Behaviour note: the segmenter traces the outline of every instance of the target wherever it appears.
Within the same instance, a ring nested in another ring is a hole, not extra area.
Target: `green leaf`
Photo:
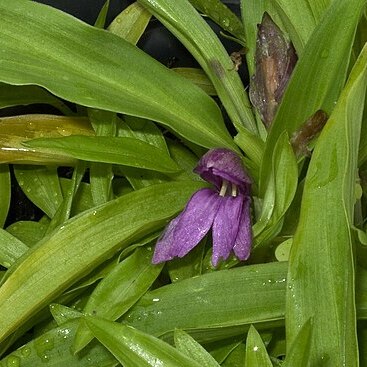
[[[134,2],[122,11],[113,21],[109,26],[108,29],[111,33],[115,34],[127,41],[133,44],[137,43],[142,35],[151,18],[151,15],[146,9],[136,2]]]
[[[181,352],[187,356],[191,358],[197,362],[203,367],[218,367],[220,366],[217,362],[200,344],[195,341],[192,337],[182,330],[176,329],[174,332],[174,339],[176,348]]]
[[[31,247],[44,237],[48,226],[48,222],[42,220],[38,222],[32,221],[19,221],[12,224],[6,228],[7,233],[8,232],[28,246]]]
[[[163,265],[152,265],[151,261],[152,255],[152,249],[140,248],[113,269],[97,286],[90,296],[83,310],[83,314],[101,317],[112,321],[116,320],[129,310],[134,303],[146,292],[161,272]],[[84,324],[81,324],[76,335],[74,346],[75,352],[79,351],[92,340],[93,334],[86,328]]]
[[[287,299],[287,342],[292,345],[301,327],[312,317],[315,325],[309,358],[310,365],[315,365],[322,359],[327,358],[330,365],[343,365],[354,366],[358,364],[358,355],[356,335],[356,316],[355,309],[353,243],[350,227],[353,222],[353,209],[355,201],[355,182],[357,175],[357,165],[358,147],[367,80],[367,47],[364,48],[355,65],[334,110],[317,141],[307,173],[302,201],[299,223],[294,237],[289,260]]]
[[[267,186],[271,170],[271,161],[267,158],[272,156],[277,141],[282,132],[287,131],[289,136],[316,111],[321,109],[329,115],[332,111],[345,82],[355,30],[360,16],[361,10],[365,3],[364,0],[342,0],[333,2],[316,28],[296,65],[274,120],[266,143],[266,147],[262,162],[260,189],[263,195]],[[343,21],[343,27],[335,27],[341,20]]]
[[[161,130],[158,128],[154,122],[144,119],[131,116],[125,116],[123,121],[119,126],[118,132],[118,136],[125,137],[130,137],[138,139],[148,143],[160,149],[169,153],[166,141]]]
[[[1,164],[0,167],[0,200],[1,204],[0,209],[0,225],[1,229],[4,226],[8,213],[10,205],[11,195],[11,182],[10,177],[9,166],[7,165]]]
[[[84,315],[83,314],[74,308],[72,308],[59,304],[51,304],[50,307],[50,311],[52,315],[58,326],[60,326],[65,323],[73,319],[79,318]]]
[[[143,331],[162,338],[172,340],[172,333],[175,328],[183,329],[200,342],[210,342],[231,337],[232,341],[237,339],[232,337],[238,335],[242,336],[248,329],[251,324],[255,324],[258,329],[267,329],[284,324],[287,262],[247,266],[205,274],[148,292],[128,313],[122,320]],[[358,319],[367,319],[367,271],[358,267],[356,290]]]
[[[223,3],[219,0],[189,0],[193,6],[194,6],[201,12],[206,16],[210,18],[219,25],[222,29],[235,36],[239,39],[242,45],[245,45],[246,42],[245,37],[245,33],[241,22],[237,16]]]
[[[225,128],[219,108],[201,89],[169,70],[137,48],[121,38],[107,31],[92,27],[51,7],[25,0],[3,0],[0,5],[0,11],[2,15],[0,48],[3,54],[0,71],[0,80],[10,84],[36,84],[44,87],[58,96],[81,105],[148,118],[162,123],[187,139],[205,147],[225,146],[234,148],[232,140]]]
[[[176,141],[168,140],[168,149],[171,156],[175,161],[181,168],[184,171],[175,177],[177,179],[184,179],[184,178],[198,181],[202,181],[199,175],[193,172],[193,171],[197,164],[199,159],[195,154],[182,144]]]
[[[91,162],[90,167],[90,187],[94,205],[96,206],[104,203],[108,201],[112,198],[112,182],[113,176],[112,165],[98,162]],[[88,115],[97,136],[106,136],[115,137],[116,133],[116,124],[117,118],[116,114],[111,112],[92,109],[88,109]]]
[[[80,213],[93,207],[93,200],[90,188],[90,184],[84,182],[80,182],[78,189],[74,194],[72,202],[71,212],[71,216],[73,216]],[[69,192],[70,186],[70,179],[60,178],[61,187],[62,189],[63,195],[69,195],[68,190]]]
[[[205,248],[205,244],[207,243],[207,239],[205,236],[204,239],[188,254],[182,258],[177,258],[172,260],[167,263],[167,267],[170,278],[173,283],[178,282],[185,279],[200,275],[202,272],[202,266]]]
[[[30,139],[52,137],[59,137],[71,135],[95,135],[88,120],[83,117],[70,117],[51,115],[31,114],[33,115],[25,115],[6,117],[1,118],[0,123],[0,162],[5,163],[9,162],[14,163],[40,164],[43,165],[55,165],[55,162],[61,164],[75,164],[75,160],[64,156],[56,155],[50,155],[37,153],[29,149],[25,148],[22,142]]]
[[[85,117],[67,116],[62,116],[46,114],[26,114],[24,115],[2,117],[0,121],[0,133],[2,140],[4,136],[22,137],[24,141],[26,140],[44,137],[61,137],[71,135],[95,135],[89,121]]]
[[[14,173],[19,185],[26,196],[50,218],[54,216],[63,199],[57,171],[56,167],[28,166],[19,165],[14,167]]]
[[[285,23],[298,55],[301,55],[307,42],[311,36],[316,26],[319,22],[321,17],[330,4],[331,0],[305,0],[301,1],[283,0],[274,0],[278,11],[284,23]]]
[[[240,78],[234,67],[233,63],[224,47],[210,27],[202,18],[192,5],[187,1],[173,2],[169,0],[139,0],[164,26],[174,34],[191,53],[199,63],[212,82],[217,92],[233,123],[238,129],[246,127],[252,134],[257,134],[257,129],[252,112],[250,103]]]
[[[6,231],[0,228],[0,244],[1,242],[0,251],[0,265],[4,266],[4,267],[8,268],[23,254],[29,250],[28,246]]]
[[[78,159],[88,161],[118,164],[168,173],[173,173],[179,170],[175,162],[163,151],[153,146],[138,139],[121,137],[110,137],[98,136],[94,137],[80,136],[68,136],[68,137],[52,139],[53,138],[37,139],[23,143],[28,146],[39,151],[51,153],[60,153]]]
[[[262,140],[258,137],[248,133],[245,129],[241,129],[239,133],[235,137],[234,139],[236,143],[246,154],[252,161],[256,167],[256,171],[258,171],[261,164],[262,156],[264,151],[265,145]]]
[[[94,26],[98,28],[104,28],[108,11],[110,4],[110,0],[106,0],[106,1],[101,9],[95,22]]]
[[[165,152],[169,155],[169,153],[165,139],[159,128],[152,122],[148,120],[125,115],[124,121],[119,120],[117,135],[123,137],[134,138],[150,144]],[[155,184],[171,181],[169,177],[158,172],[136,169],[131,167],[115,167],[115,171],[122,173],[127,179],[134,189],[138,189]]]
[[[87,298],[90,294],[93,288],[89,288],[89,292],[87,288],[97,283],[108,275],[114,268],[118,262],[118,258],[116,254],[112,259],[104,262],[100,265],[94,268],[88,275],[84,277],[63,293],[63,295],[56,299],[56,302],[64,303],[68,301],[63,301],[63,297],[67,297],[70,296],[73,300],[73,294],[79,295],[84,289],[87,293],[84,295],[82,303],[77,305],[80,311],[87,302]]]
[[[154,367],[158,365],[164,367],[199,367],[200,365],[190,358],[181,353],[170,345],[150,335],[128,326],[101,319],[86,316],[85,321],[87,325],[100,342],[114,355],[121,364],[131,367]]]
[[[73,320],[49,331],[42,335],[36,338],[10,354],[0,362],[0,366],[27,367],[51,366],[55,367],[59,366],[78,367],[112,367],[119,364],[112,355],[98,342],[94,342],[89,345],[83,354],[77,355],[73,354],[71,349],[78,321]]]
[[[218,363],[222,365],[223,363],[232,353],[241,344],[244,339],[245,335],[240,335],[240,336],[224,339],[210,343],[205,343],[205,347],[215,359]],[[242,366],[243,364],[244,358],[242,358]]]
[[[85,173],[85,166],[84,162],[79,162],[74,169],[72,178],[69,183],[69,186],[62,202],[52,219],[48,226],[46,234],[50,233],[57,227],[63,224],[70,217],[73,200],[76,193],[77,192],[82,179]]]
[[[240,343],[234,348],[225,360],[221,365],[224,367],[243,367],[246,356],[246,347],[244,343]]]
[[[136,191],[85,212],[78,216],[71,219],[56,230],[35,246],[8,271],[0,290],[0,339],[4,339],[38,311],[45,306],[83,276],[93,270],[96,266],[109,258],[117,251],[128,246],[134,241],[162,227],[166,221],[183,208],[190,195],[196,190],[204,186],[199,183],[186,181],[152,186],[148,188]]]
[[[21,105],[40,104],[47,104],[53,106],[66,115],[72,115],[72,111],[60,100],[45,90],[39,87],[31,85],[24,86],[20,86],[10,85],[4,83],[0,83],[0,109],[3,108],[17,106]]]
[[[282,366],[285,367],[304,366],[308,366],[310,351],[312,331],[313,331],[313,326],[310,318],[303,326],[300,330],[296,338],[293,343],[290,347],[285,360]]]
[[[259,334],[255,328],[251,324],[248,334],[246,342],[246,354],[245,367],[271,367],[273,366],[269,357],[265,346]]]
[[[255,69],[255,56],[256,42],[258,29],[257,25],[261,23],[261,20],[266,9],[266,4],[269,0],[241,0],[241,13],[243,21],[245,33],[247,43],[246,48],[247,48],[246,57],[248,68],[250,76],[254,75]]]
[[[133,326],[141,330],[166,339],[172,337],[172,333],[175,328],[183,329],[188,332],[199,342],[207,342],[241,334],[248,330],[250,325],[267,321],[267,326],[276,325],[278,321],[283,319],[285,283],[286,263],[272,263],[247,266],[214,272],[181,281],[149,292],[124,316],[124,320]]]
[[[275,147],[272,162],[272,170],[268,186],[265,193],[264,201],[261,215],[259,220],[254,224],[255,247],[262,245],[271,239],[282,228],[279,224],[291,204],[297,188],[298,180],[298,168],[295,156],[286,133],[281,134]]]
[[[216,96],[218,94],[217,93],[212,83],[203,70],[201,69],[185,67],[176,67],[178,68],[173,68],[172,70],[194,83],[194,84],[198,86],[208,94],[212,96]]]

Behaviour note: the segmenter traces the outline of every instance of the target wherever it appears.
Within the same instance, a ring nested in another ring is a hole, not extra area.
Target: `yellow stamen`
[[[221,188],[219,194],[220,196],[224,197],[227,191],[228,186],[228,182],[227,180],[223,180]]]
[[[232,184],[232,190],[231,195],[232,197],[236,197],[237,195],[237,187],[233,182]]]

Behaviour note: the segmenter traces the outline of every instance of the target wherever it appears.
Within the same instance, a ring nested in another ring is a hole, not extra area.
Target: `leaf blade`
[[[108,258],[116,251],[127,246],[134,240],[160,228],[164,222],[180,210],[194,190],[203,187],[201,183],[185,182],[157,185],[133,192],[108,203],[85,212],[78,216],[71,219],[31,249],[27,256],[22,258],[7,272],[7,276],[0,288],[0,323],[2,327],[0,333],[0,339],[4,338],[15,330],[33,315],[73,283],[97,265]],[[39,290],[35,296],[34,292],[34,286]],[[149,212],[143,217],[142,212]]]
[[[96,136],[97,137],[79,136],[70,136],[61,138],[44,138],[36,139],[23,143],[31,148],[42,148],[47,152],[60,152],[65,155],[78,159],[89,161],[105,163],[110,163],[170,173],[174,173],[180,170],[173,160],[169,157],[167,153],[150,144],[136,138]]]
[[[225,127],[218,107],[202,90],[163,66],[126,41],[107,31],[89,26],[53,8],[38,3],[20,0],[15,3],[10,0],[3,0],[0,5],[2,15],[0,47],[4,53],[0,63],[0,80],[9,84],[21,85],[32,84],[43,86],[54,94],[70,101],[86,106],[148,118],[162,123],[186,138],[200,145],[208,147],[220,146],[235,147]],[[165,101],[164,105],[155,101]],[[18,21],[21,16],[22,22]]]
[[[348,81],[329,120],[321,134],[314,151],[307,174],[302,201],[300,219],[290,253],[287,298],[287,335],[291,344],[302,326],[312,317],[319,327],[314,329],[309,361],[311,365],[325,358],[332,365],[358,365],[358,353],[356,335],[356,316],[354,294],[354,274],[353,245],[350,229],[353,219],[354,194],[357,165],[358,147],[364,99],[367,82],[367,46],[362,52],[351,73]],[[317,281],[317,287],[307,286]]]

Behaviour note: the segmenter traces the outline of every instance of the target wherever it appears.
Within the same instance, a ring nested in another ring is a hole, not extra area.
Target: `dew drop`
[[[223,18],[221,21],[221,22],[223,26],[224,27],[228,27],[230,23],[229,19],[227,18]]]
[[[23,357],[27,357],[30,356],[31,352],[31,349],[30,348],[25,346],[26,347],[21,348],[20,351]]]
[[[49,357],[48,352],[50,352],[54,347],[54,343],[52,339],[46,338],[40,338],[36,340],[34,344],[36,352],[38,356],[41,360],[44,364],[45,363],[49,362]]]
[[[16,356],[9,356],[7,360],[7,367],[19,367],[20,365],[20,358]]]
[[[49,356],[46,354],[43,355],[39,358],[41,358],[41,362],[46,363],[50,362],[49,361]]]

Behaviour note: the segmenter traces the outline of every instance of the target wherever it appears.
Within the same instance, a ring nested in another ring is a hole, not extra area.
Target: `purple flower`
[[[246,260],[250,254],[252,239],[250,211],[250,190],[251,182],[243,167],[240,157],[232,151],[224,148],[217,148],[209,151],[202,157],[194,171],[200,175],[203,179],[213,184],[215,189],[204,188],[198,191],[191,197],[182,213],[170,222],[163,234],[157,242],[152,262],[156,264],[178,257],[183,257],[197,245],[212,227],[213,246],[212,263],[215,267],[221,259],[226,261],[232,250],[239,260]]]

